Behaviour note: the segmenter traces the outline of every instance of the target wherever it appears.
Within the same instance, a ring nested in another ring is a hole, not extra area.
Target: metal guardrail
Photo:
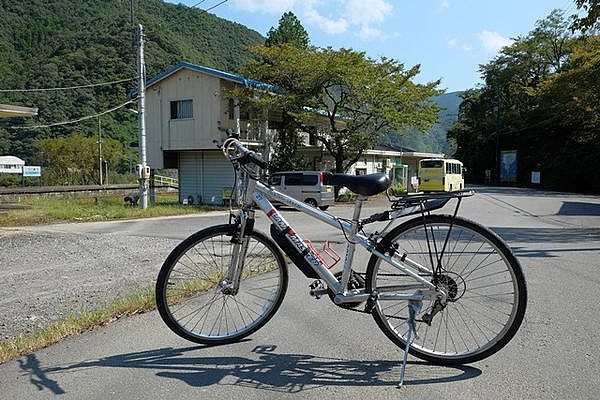
[[[154,181],[155,185],[164,185],[177,188],[179,187],[178,180],[178,179],[166,176],[158,175],[154,175]]]
[[[112,184],[108,185],[80,185],[58,186],[30,186],[24,187],[20,186],[16,187],[0,187],[0,201],[11,201],[12,197],[24,195],[25,196],[55,195],[82,194],[89,193],[87,194],[99,193],[103,194],[114,193],[129,193],[136,192],[140,187],[136,184]],[[178,179],[165,176],[155,175],[154,184],[156,188],[166,188],[179,189]]]

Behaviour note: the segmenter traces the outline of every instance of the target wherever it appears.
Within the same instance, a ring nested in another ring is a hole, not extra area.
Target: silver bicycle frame
[[[396,300],[422,300],[440,294],[435,285],[415,271],[432,274],[431,270],[405,257],[401,261],[378,251],[373,243],[365,236],[358,232],[360,216],[363,203],[368,196],[359,196],[355,206],[352,220],[349,222],[329,214],[286,195],[258,181],[250,180],[247,184],[247,188],[242,202],[248,206],[253,201],[282,232],[292,228],[268,199],[272,199],[303,212],[320,221],[343,231],[348,240],[345,253],[341,279],[339,281],[315,254],[308,250],[308,246],[298,234],[292,230],[290,236],[293,246],[302,254],[307,254],[306,259],[310,265],[322,280],[337,294],[335,301],[341,303],[365,301],[372,295],[365,293],[348,293],[347,287],[350,276],[356,245],[360,246],[414,279],[417,283],[409,289],[413,289],[413,293],[389,293],[385,292],[377,294],[379,300],[391,299]],[[404,287],[405,291],[410,288]]]

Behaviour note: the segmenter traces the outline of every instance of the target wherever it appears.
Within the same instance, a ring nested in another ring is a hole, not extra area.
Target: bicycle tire
[[[435,253],[441,250],[450,227],[452,227],[441,263],[444,272],[438,281],[447,288],[449,300],[446,307],[434,316],[429,326],[423,319],[424,313],[431,313],[433,300],[423,301],[421,311],[416,317],[416,329],[420,338],[411,342],[409,353],[421,359],[440,365],[468,364],[488,357],[500,350],[514,337],[524,318],[527,301],[527,292],[525,280],[520,264],[504,241],[493,232],[479,224],[464,218],[433,214],[412,219],[396,227],[383,237],[378,248],[383,252],[395,252],[398,258],[404,256],[432,268],[427,236],[432,247],[433,262],[437,263]],[[406,300],[378,300],[372,313],[376,323],[389,339],[404,350],[408,331],[408,305]],[[417,282],[373,254],[368,262],[366,292],[385,292],[387,287]]]
[[[193,342],[209,345],[225,344],[235,342],[253,333],[265,325],[273,316],[280,306],[287,290],[288,278],[287,266],[281,252],[274,242],[261,232],[253,231],[249,233],[249,242],[238,292],[234,294],[225,292],[219,285],[227,273],[232,260],[232,253],[234,245],[231,240],[235,227],[231,225],[218,225],[204,229],[193,234],[173,249],[163,264],[158,276],[155,289],[157,308],[162,319],[171,330],[181,337]]]

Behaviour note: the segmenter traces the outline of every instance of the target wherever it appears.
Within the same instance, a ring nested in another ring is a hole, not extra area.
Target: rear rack
[[[469,197],[475,194],[474,190],[464,189],[463,190],[450,192],[423,192],[411,193],[401,196],[392,196],[389,191],[385,191],[388,199],[392,204],[391,209],[399,209],[430,202],[438,202],[443,201],[443,204],[435,208],[440,208],[448,201],[453,198],[458,198]]]
[[[453,192],[430,192],[426,193],[422,192],[407,194],[403,196],[392,197],[389,192],[385,192],[391,204],[391,210],[386,211],[374,214],[367,218],[362,220],[361,223],[363,225],[374,222],[389,221],[397,218],[415,214],[424,214],[443,207],[450,200],[454,198],[458,200],[454,213],[455,216],[458,211],[462,198],[471,196],[476,193],[472,190],[462,190]]]

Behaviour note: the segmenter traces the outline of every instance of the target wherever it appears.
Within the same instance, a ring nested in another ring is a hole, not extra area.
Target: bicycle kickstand
[[[404,379],[408,356],[409,349],[415,339],[418,340],[419,336],[415,324],[415,318],[421,310],[422,304],[421,300],[408,300],[408,306],[409,316],[407,322],[409,328],[408,330],[406,342],[401,370],[400,380],[397,386],[400,389],[403,385]]]

